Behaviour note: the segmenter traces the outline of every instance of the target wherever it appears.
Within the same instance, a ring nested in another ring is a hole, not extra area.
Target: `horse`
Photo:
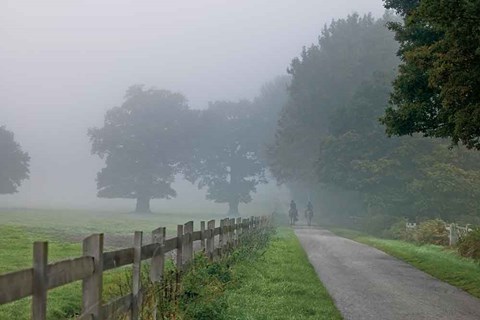
[[[298,219],[298,211],[295,209],[290,209],[289,211],[290,225],[295,225],[295,223]]]
[[[314,210],[306,208],[308,209],[305,210],[305,217],[307,221],[308,226],[311,226],[312,219],[313,217],[313,211]]]

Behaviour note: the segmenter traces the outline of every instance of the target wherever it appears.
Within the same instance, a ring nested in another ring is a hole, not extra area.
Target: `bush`
[[[415,230],[413,234],[413,238],[415,242],[422,244],[430,244],[446,246],[449,245],[449,241],[448,232],[445,228],[445,221],[438,219],[432,220],[427,220],[419,224]]]
[[[465,236],[460,239],[458,243],[458,250],[459,254],[465,257],[472,258],[476,260],[480,260],[480,228],[476,228]]]
[[[393,225],[399,221],[399,218],[394,216],[384,215],[376,214],[378,215],[370,215],[362,217],[360,223],[361,227],[361,231],[365,232],[372,235],[379,236],[384,236],[385,230],[390,229]]]
[[[385,238],[399,240],[409,241],[413,241],[414,231],[415,230],[407,230],[406,225],[406,221],[402,219],[396,222],[388,229],[384,231],[383,236]]]

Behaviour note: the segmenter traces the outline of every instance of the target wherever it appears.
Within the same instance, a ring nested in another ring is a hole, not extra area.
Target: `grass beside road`
[[[241,261],[231,267],[236,276],[234,282],[229,284],[225,297],[228,301],[229,308],[225,312],[225,319],[341,319],[330,297],[316,275],[297,239],[290,229],[283,228],[276,234],[263,255],[249,261]],[[0,211],[0,274],[30,267],[32,263],[32,242],[37,241],[49,241],[49,263],[81,255],[81,238],[89,233],[103,231],[114,234],[127,235],[136,229],[150,230],[159,225],[167,226],[171,230],[176,223],[184,223],[192,218],[187,215],[179,215],[175,217],[154,215],[136,217],[130,214],[120,214],[80,212],[54,212],[27,210],[29,211]],[[79,312],[81,301],[81,283],[77,282],[49,291],[48,297],[48,319],[69,319]],[[15,302],[0,306],[0,319],[30,319],[30,297]],[[110,288],[114,288],[118,281],[126,272],[107,272],[104,279],[106,299]],[[205,220],[210,217],[206,216],[200,218]]]
[[[291,229],[281,228],[271,241],[263,255],[256,260],[241,262],[233,268],[239,283],[227,290],[228,312],[227,319],[253,319],[257,320],[266,319],[326,319],[331,320],[342,319],[330,296],[318,278],[298,240]]]
[[[338,235],[376,248],[402,260],[431,275],[439,279],[464,290],[476,297],[480,298],[480,264],[470,259],[464,258],[458,255],[454,250],[440,246],[432,245],[418,245],[398,240],[392,240],[382,239],[367,235],[360,232],[346,229],[334,228],[330,228],[332,232]]]

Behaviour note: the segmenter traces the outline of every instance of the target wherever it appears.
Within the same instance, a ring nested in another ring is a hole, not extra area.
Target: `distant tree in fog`
[[[353,207],[372,215],[394,215],[398,217],[439,217],[453,221],[460,215],[471,217],[479,214],[480,200],[480,155],[463,147],[452,148],[448,141],[441,139],[427,139],[418,135],[389,138],[385,133],[385,128],[379,119],[385,112],[400,61],[395,54],[399,45],[384,24],[399,19],[388,14],[378,21],[370,16],[360,17],[355,15],[334,22],[322,32],[318,45],[304,50],[301,57],[293,60],[291,67],[292,82],[289,88],[290,97],[281,115],[274,144],[269,150],[269,160],[270,168],[278,181],[288,183],[306,193],[313,189],[320,190],[318,195],[329,195],[321,188],[344,192],[351,199],[362,205]],[[416,103],[425,107],[424,102],[435,103],[429,92],[424,86],[425,74],[421,75],[406,67],[397,78],[398,88],[394,88],[394,97],[405,88],[405,115],[400,107],[395,113],[405,121],[408,115],[416,116]],[[391,3],[401,4],[407,12],[416,6],[415,1],[401,0],[392,0]],[[415,32],[404,36],[428,36],[426,40],[430,41],[430,33]],[[402,50],[417,42],[404,41]],[[341,215],[345,207],[337,206],[339,210],[332,213]],[[417,53],[421,58],[424,50],[419,47]],[[326,197],[318,197],[323,202],[330,202]],[[421,92],[421,98],[409,94]],[[396,124],[403,129],[405,124],[401,121]],[[472,112],[473,122],[476,115]],[[303,195],[295,190],[294,194]],[[445,67],[454,66],[446,63]]]
[[[303,50],[300,57],[293,59],[289,72],[292,78],[289,88],[289,99],[280,117],[274,143],[269,149],[269,168],[279,182],[299,182],[314,185],[318,184],[316,165],[320,151],[320,141],[331,133],[331,119],[336,116],[337,110],[346,108],[356,91],[358,86],[371,79],[374,73],[392,73],[398,64],[398,59],[395,55],[398,45],[385,25],[392,17],[387,15],[382,19],[375,19],[370,15],[361,16],[354,14],[345,18],[334,21],[323,29],[317,44]]]
[[[256,191],[257,185],[267,182],[265,178],[265,164],[261,156],[264,140],[260,119],[255,112],[255,106],[246,100],[238,102],[219,102],[211,103],[208,109],[202,112],[195,141],[195,154],[189,168],[185,171],[185,175],[191,182],[197,182],[199,188],[207,187],[207,198],[216,202],[229,204],[229,215],[235,216],[239,214],[238,208],[240,203],[249,203],[252,199],[251,193]]]
[[[273,143],[278,122],[281,112],[285,107],[289,98],[288,89],[291,79],[289,75],[276,76],[273,80],[266,83],[261,87],[259,95],[253,101],[256,117],[256,122],[260,124],[258,129],[263,131],[261,134],[259,131],[259,140],[263,137],[265,145]]]
[[[188,141],[185,137],[188,125],[183,122],[189,115],[187,101],[183,95],[165,90],[151,89],[146,90],[141,86],[133,86],[127,90],[124,102],[121,107],[112,108],[106,113],[103,127],[89,129],[88,134],[92,143],[92,153],[104,158],[106,165],[97,175],[98,196],[104,198],[127,198],[136,199],[136,212],[150,212],[150,199],[160,198],[167,199],[176,196],[176,192],[171,186],[175,176],[180,170],[183,161],[188,157],[189,151]]]
[[[1,125],[0,127],[0,194],[10,194],[18,192],[18,187],[21,185],[22,181],[29,177],[29,164],[30,158],[27,152],[22,151],[21,147],[14,139],[14,134]]]

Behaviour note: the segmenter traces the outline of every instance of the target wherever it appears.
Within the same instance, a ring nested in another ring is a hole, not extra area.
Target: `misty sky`
[[[0,196],[0,206],[98,206],[133,205],[133,201],[96,200],[95,175],[103,162],[90,154],[90,146],[86,133],[88,127],[101,125],[106,110],[121,103],[125,91],[130,85],[138,83],[185,93],[193,108],[204,108],[210,100],[252,98],[263,83],[285,72],[292,58],[298,55],[302,47],[315,42],[324,24],[353,12],[365,13],[370,12],[379,17],[384,11],[381,0],[266,0],[183,0],[169,1],[155,0],[0,0],[0,124],[15,132],[16,139],[31,156],[31,180],[25,182],[17,195]],[[168,204],[180,206],[190,201],[192,205],[205,196],[182,184],[178,199]],[[155,202],[161,208],[163,202]]]

